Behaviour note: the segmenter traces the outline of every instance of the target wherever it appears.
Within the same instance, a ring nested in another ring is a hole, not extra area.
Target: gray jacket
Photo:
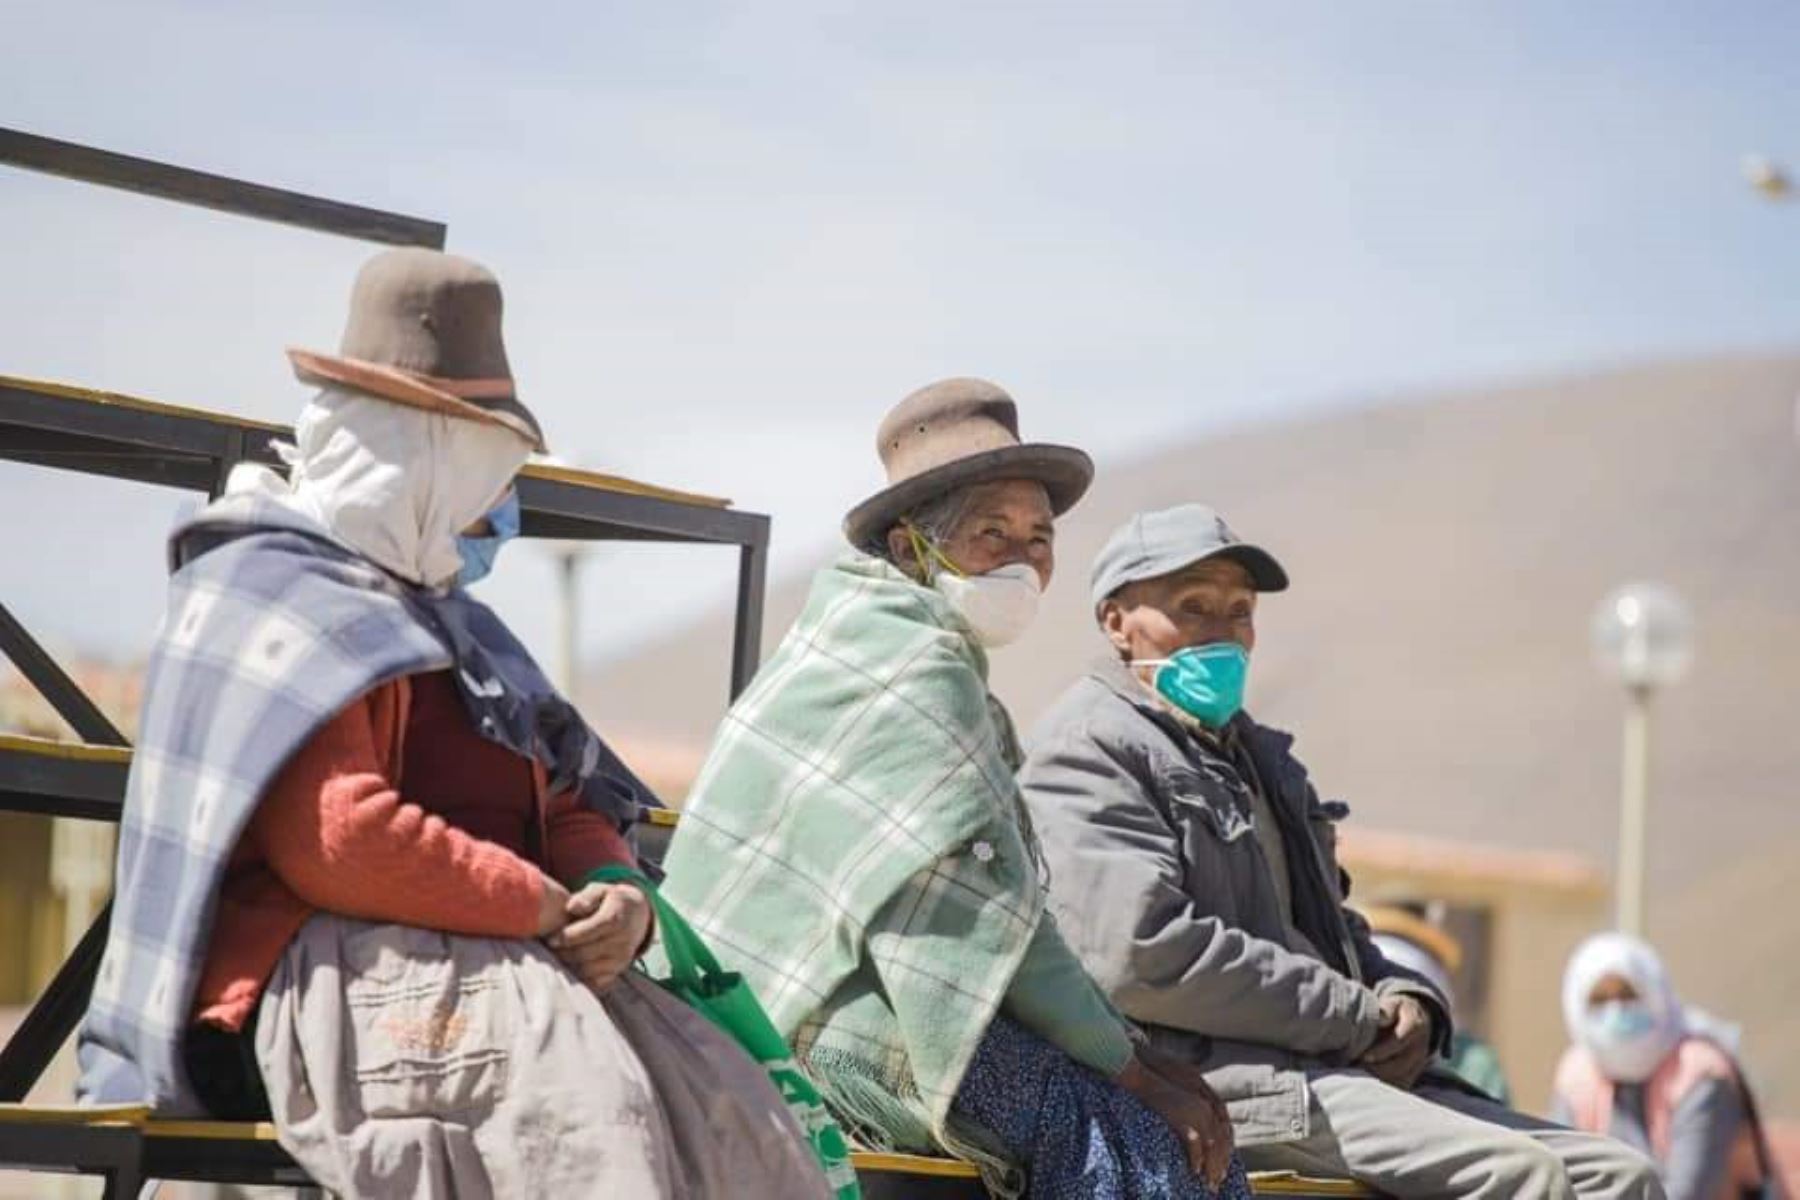
[[[1337,863],[1335,825],[1348,809],[1320,802],[1286,735],[1239,716],[1217,746],[1197,737],[1117,662],[1108,661],[1068,689],[1034,731],[1020,781],[1051,872],[1050,902],[1068,942],[1116,1003],[1160,1047],[1200,1065],[1232,1112],[1240,1143],[1256,1145],[1309,1135],[1307,1071],[1351,1065],[1374,1042],[1379,1030],[1379,996],[1391,991],[1417,995],[1432,1014],[1434,1040],[1442,1053],[1452,1033],[1446,1001],[1423,978],[1389,963],[1371,943],[1365,921],[1344,906],[1350,883]],[[1251,788],[1259,786],[1277,817],[1291,881],[1293,923],[1319,955],[1289,947],[1272,871],[1255,835]]]

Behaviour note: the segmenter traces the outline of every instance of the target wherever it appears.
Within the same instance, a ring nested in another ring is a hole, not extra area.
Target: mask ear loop
[[[933,560],[958,577],[966,577],[966,573],[947,557],[932,540],[928,538],[910,521],[904,521],[903,526],[907,533],[916,559],[924,575],[924,582],[929,584],[935,576]]]

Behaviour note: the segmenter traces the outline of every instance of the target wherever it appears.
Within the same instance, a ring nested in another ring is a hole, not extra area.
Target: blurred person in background
[[[1574,953],[1565,974],[1562,1000],[1571,1044],[1557,1070],[1553,1108],[1556,1118],[1583,1130],[1608,1134],[1653,1156],[1671,1200],[1733,1200],[1738,1197],[1788,1197],[1788,1192],[1773,1161],[1753,1097],[1736,1056],[1737,1029],[1681,1003],[1660,957],[1643,941],[1617,932],[1593,936]]]
[[[1511,1105],[1512,1091],[1496,1051],[1489,1043],[1462,1025],[1451,976],[1460,968],[1463,956],[1462,945],[1447,931],[1424,915],[1425,906],[1397,905],[1369,906],[1363,914],[1371,926],[1374,946],[1391,962],[1420,974],[1433,984],[1449,1003],[1455,1028],[1447,1056],[1446,1066],[1480,1090],[1504,1104]]]

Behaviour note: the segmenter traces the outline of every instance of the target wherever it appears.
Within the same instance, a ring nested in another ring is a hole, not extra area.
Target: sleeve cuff
[[[1381,981],[1376,988],[1377,995],[1402,995],[1416,999],[1425,1009],[1432,1025],[1432,1045],[1435,1054],[1441,1057],[1450,1057],[1454,1032],[1453,1020],[1446,1003],[1435,989],[1409,979],[1395,976]]]
[[[1108,1079],[1116,1077],[1132,1059],[1135,1053],[1135,1043],[1122,1024],[1101,1026],[1097,1025],[1067,1033],[1064,1038],[1064,1050],[1074,1059]]]

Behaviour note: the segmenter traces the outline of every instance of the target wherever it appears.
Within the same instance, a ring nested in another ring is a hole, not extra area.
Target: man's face
[[[1235,561],[1215,557],[1162,577],[1129,584],[1102,604],[1100,614],[1103,629],[1114,647],[1127,659],[1164,659],[1185,647],[1233,641],[1249,652],[1255,648],[1254,614],[1258,598],[1249,572]]]

